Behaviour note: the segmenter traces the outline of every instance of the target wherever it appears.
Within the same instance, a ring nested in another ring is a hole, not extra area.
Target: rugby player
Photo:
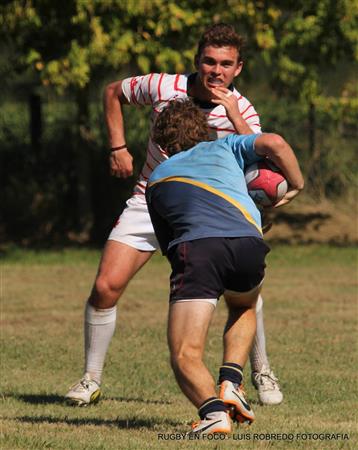
[[[233,431],[228,407],[233,407],[232,416],[239,422],[254,420],[254,413],[246,400],[242,387],[243,370],[255,332],[256,322],[255,307],[264,276],[265,256],[269,250],[262,238],[260,213],[248,193],[244,175],[245,166],[268,157],[281,169],[289,184],[289,190],[277,206],[291,201],[303,187],[303,178],[296,158],[291,148],[282,137],[272,134],[231,135],[213,142],[209,141],[209,130],[205,114],[189,100],[171,101],[159,115],[153,130],[153,140],[169,154],[169,159],[157,167],[150,176],[146,194],[147,204],[156,235],[163,254],[167,256],[171,264],[169,317],[168,322],[168,340],[172,367],[179,385],[183,392],[198,409],[200,420],[193,424],[192,433],[227,433]],[[203,362],[204,346],[210,322],[218,299],[223,293],[228,309],[228,318],[224,331],[224,344],[223,363],[219,371],[219,396],[216,392],[214,380]]]
[[[195,64],[197,72],[185,75],[181,74],[152,73],[147,75],[131,77],[111,84],[106,88],[104,96],[104,106],[111,150],[110,157],[111,174],[125,178],[131,176],[133,172],[132,156],[126,144],[122,110],[122,105],[148,105],[152,106],[151,126],[160,111],[173,99],[184,99],[191,97],[206,115],[210,131],[210,139],[214,140],[232,133],[245,134],[257,133],[261,131],[259,117],[251,103],[236,90],[232,83],[242,70],[242,39],[230,25],[218,24],[208,29],[199,41]],[[103,367],[106,353],[115,329],[116,317],[116,304],[132,277],[150,258],[157,249],[158,245],[148,213],[144,194],[148,178],[155,167],[168,158],[168,153],[149,139],[147,150],[147,158],[134,189],[132,197],[127,201],[127,205],[110,234],[104,249],[94,285],[85,307],[85,364],[83,377],[71,387],[65,398],[71,403],[81,405],[97,401],[101,393],[100,387]],[[257,332],[251,354],[252,378],[262,403],[275,404],[282,402],[282,394],[277,380],[270,368],[266,352],[261,296],[257,304]]]

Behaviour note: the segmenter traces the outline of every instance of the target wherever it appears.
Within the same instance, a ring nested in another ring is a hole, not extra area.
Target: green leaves
[[[358,3],[353,0],[301,0],[297,3],[283,3],[279,0],[270,0],[269,5],[259,0],[229,0],[222,2],[211,0],[71,0],[60,6],[58,2],[50,2],[43,0],[22,2],[15,0],[0,9],[0,22],[3,39],[14,46],[21,62],[26,66],[34,68],[44,84],[53,86],[61,92],[70,87],[81,88],[91,83],[98,69],[122,70],[130,63],[137,65],[139,72],[160,71],[184,71],[191,68],[197,40],[204,28],[215,21],[226,21],[235,25],[240,33],[248,35],[249,52],[260,55],[254,64],[246,64],[246,71],[250,69],[255,73],[255,65],[267,65],[269,80],[278,91],[284,91],[294,98],[313,98],[321,92],[324,86],[322,76],[328,67],[338,63],[342,57],[358,59]]]

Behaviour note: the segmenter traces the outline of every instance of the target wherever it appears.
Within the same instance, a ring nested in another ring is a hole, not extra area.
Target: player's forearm
[[[226,88],[217,87],[219,88],[213,88],[211,91],[214,96],[211,100],[213,103],[224,106],[225,110],[229,119],[232,123],[235,129],[236,133],[241,135],[246,134],[250,134],[255,133],[250,127],[242,116],[239,108],[238,99],[234,96],[232,92]]]
[[[291,188],[299,191],[303,189],[304,185],[304,179],[302,174],[296,157],[292,149],[286,141],[281,136],[274,134],[264,134],[255,140],[255,150],[257,154],[268,157],[283,173]]]
[[[252,134],[253,132],[250,127],[245,120],[245,118],[244,120],[239,112],[235,117],[231,118],[231,120],[237,133],[238,134],[242,135],[247,134]]]
[[[117,82],[109,85],[105,89],[103,98],[105,119],[107,128],[109,143],[110,148],[118,147],[124,145],[126,141],[125,140],[124,126],[122,110],[120,96],[120,86]]]

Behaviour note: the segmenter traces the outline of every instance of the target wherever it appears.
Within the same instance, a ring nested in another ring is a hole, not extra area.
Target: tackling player
[[[110,84],[106,89],[104,97],[104,106],[111,150],[110,157],[111,173],[116,176],[125,178],[133,174],[132,157],[126,144],[122,111],[122,105],[152,105],[151,125],[158,114],[171,100],[191,97],[206,115],[212,140],[234,133],[243,134],[257,133],[261,130],[258,115],[251,103],[233,87],[232,82],[242,69],[242,39],[230,25],[218,24],[208,29],[200,39],[195,60],[197,72],[187,75],[177,74],[171,75],[164,73],[132,77]],[[105,356],[115,329],[116,315],[116,304],[132,277],[150,258],[158,246],[148,212],[144,195],[147,181],[153,169],[168,158],[167,152],[161,149],[149,139],[147,150],[147,158],[134,189],[133,194],[107,241],[93,288],[85,308],[85,363],[84,376],[70,388],[65,398],[71,403],[80,405],[91,403],[99,399],[102,372]],[[261,402],[274,404],[282,402],[282,394],[276,379],[270,369],[266,353],[263,322],[262,301],[260,297],[257,307],[257,333],[251,354],[252,378],[255,385],[258,389]]]
[[[247,402],[242,388],[243,368],[246,362],[255,332],[256,322],[255,307],[263,280],[266,254],[269,250],[262,238],[260,213],[248,193],[244,175],[244,167],[264,158],[270,158],[282,171],[291,189],[277,205],[286,203],[294,198],[303,187],[303,178],[291,147],[280,136],[272,134],[231,135],[209,143],[209,131],[205,114],[189,100],[171,102],[159,115],[153,130],[153,140],[166,150],[170,158],[155,169],[149,179],[146,195],[148,207],[156,235],[163,254],[167,256],[172,266],[168,328],[168,340],[172,367],[179,385],[186,396],[199,410],[200,421],[193,424],[192,432],[207,434],[232,432],[232,427],[228,409],[233,406],[232,416],[239,422],[253,422],[254,414]],[[223,293],[228,309],[228,318],[224,331],[224,346],[223,363],[219,371],[219,397],[216,393],[214,380],[203,362],[204,346],[210,322],[218,299]]]

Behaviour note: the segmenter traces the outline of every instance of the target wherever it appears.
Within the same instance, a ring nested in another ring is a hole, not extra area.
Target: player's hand
[[[228,117],[231,122],[234,122],[236,118],[241,116],[238,105],[238,101],[236,97],[233,92],[226,88],[222,87],[211,88],[211,93],[213,94],[213,98],[211,100],[212,103],[224,106]]]
[[[126,178],[133,175],[133,156],[129,153],[127,149],[121,149],[116,151],[111,152],[110,157],[110,171],[111,175],[121,178]]]
[[[242,116],[240,112],[238,104],[238,100],[231,90],[226,88],[222,87],[211,88],[211,92],[213,96],[210,102],[220,105],[224,106],[226,111],[227,116],[234,126],[235,130],[238,134],[250,134],[253,132],[250,127]]]
[[[274,206],[274,208],[277,208],[285,205],[292,201],[300,192],[300,190],[298,189],[292,189],[288,190],[284,197],[277,203]]]

